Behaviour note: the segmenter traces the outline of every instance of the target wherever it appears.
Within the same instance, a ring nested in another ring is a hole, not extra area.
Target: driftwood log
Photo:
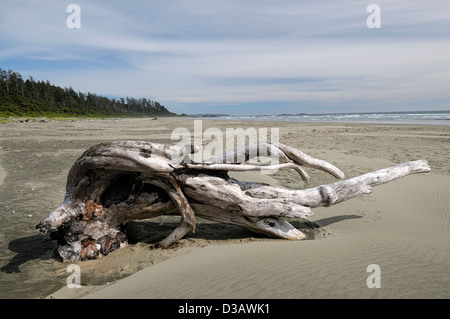
[[[259,143],[245,146],[198,163],[191,162],[186,156],[195,150],[190,147],[172,146],[140,141],[121,141],[95,145],[83,153],[69,171],[64,202],[36,227],[58,242],[58,252],[60,256],[71,261],[101,258],[114,250],[127,244],[127,239],[122,227],[129,221],[156,217],[162,215],[181,214],[181,222],[158,246],[169,247],[189,231],[195,231],[195,216],[214,221],[241,226],[252,231],[275,237],[296,240],[302,239],[306,236],[282,217],[296,217],[305,218],[313,214],[310,208],[332,205],[364,193],[370,193],[372,187],[410,174],[431,171],[428,163],[423,160],[413,161],[330,184],[307,189],[289,189],[258,183],[241,181],[228,177],[228,171],[249,171],[260,170],[262,166],[246,164],[251,157],[262,155],[276,157],[279,164],[264,166],[263,169],[275,169],[290,168],[296,170],[305,182],[309,182],[309,176],[303,167],[310,167],[324,171],[339,179],[345,178],[343,172],[329,163],[312,157],[294,148],[281,144]]]

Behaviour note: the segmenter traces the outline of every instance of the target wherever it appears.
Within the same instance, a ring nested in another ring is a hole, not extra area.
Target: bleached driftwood
[[[311,208],[332,205],[370,191],[371,187],[414,173],[431,171],[428,163],[423,160],[409,162],[342,181],[307,189],[288,189],[260,183],[240,181],[229,177],[227,171],[242,171],[261,170],[261,165],[244,164],[252,157],[263,155],[277,158],[280,164],[263,166],[272,169],[291,168],[296,170],[304,181],[308,182],[310,178],[303,167],[310,167],[327,172],[339,179],[345,178],[343,172],[329,163],[312,157],[294,148],[281,144],[276,146],[266,143],[251,144],[198,163],[187,160],[186,155],[194,151],[192,147],[171,146],[141,141],[123,141],[96,145],[86,151],[74,164],[69,172],[64,202],[36,227],[59,242],[58,252],[63,258],[71,260],[99,258],[128,243],[121,227],[131,220],[146,219],[162,215],[181,214],[181,222],[175,230],[159,243],[159,247],[168,247],[190,231],[195,231],[195,216],[218,222],[237,225],[253,231],[275,237],[296,240],[305,238],[304,234],[282,218],[293,217],[306,218],[312,214]]]

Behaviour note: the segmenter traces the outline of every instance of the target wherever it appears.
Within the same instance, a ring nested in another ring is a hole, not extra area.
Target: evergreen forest
[[[31,76],[25,80],[20,73],[0,68],[0,117],[112,117],[139,117],[172,116],[176,115],[168,110],[158,102],[143,98],[135,98],[131,97],[121,98],[110,98],[92,93],[87,93],[77,92],[71,88],[55,86],[48,81],[37,81]]]

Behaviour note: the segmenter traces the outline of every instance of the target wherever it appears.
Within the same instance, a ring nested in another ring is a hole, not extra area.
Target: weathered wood
[[[166,191],[175,205],[177,209],[181,215],[181,221],[177,228],[159,244],[163,247],[168,246],[185,235],[189,230],[195,231],[195,215],[188,201],[185,197],[182,191],[180,185],[173,179],[171,178],[168,180],[170,184],[166,184],[165,182],[158,180],[151,179],[147,180],[144,180],[144,183],[148,183],[159,187]]]
[[[302,167],[310,167],[324,171],[340,179],[344,177],[343,172],[330,163],[312,157],[296,149],[282,144],[274,145],[263,143],[248,145],[198,163],[183,160],[187,154],[195,151],[191,146],[181,147],[138,141],[127,141],[99,144],[89,149],[76,161],[69,172],[64,202],[36,227],[59,242],[58,252],[63,258],[71,260],[99,258],[128,243],[122,228],[128,221],[155,217],[162,215],[181,214],[181,221],[177,228],[157,245],[163,247],[168,247],[190,231],[195,231],[195,216],[222,223],[232,224],[273,237],[295,240],[305,239],[305,235],[282,218],[287,217],[306,218],[313,213],[311,208],[332,205],[370,191],[371,187],[411,174],[431,171],[428,163],[424,160],[409,162],[330,184],[307,189],[291,189],[237,180],[229,177],[227,171],[244,171],[264,169],[281,169],[290,168],[296,170],[306,183],[310,177]],[[278,163],[264,166],[244,163],[257,156],[277,157]]]

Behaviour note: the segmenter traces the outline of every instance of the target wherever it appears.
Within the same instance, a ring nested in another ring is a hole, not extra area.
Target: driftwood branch
[[[122,228],[129,220],[147,219],[162,215],[181,214],[181,221],[175,230],[158,244],[162,247],[168,247],[190,231],[195,231],[195,216],[222,223],[237,225],[258,233],[274,237],[297,240],[305,238],[304,234],[282,218],[285,217],[305,218],[313,214],[312,207],[329,206],[365,193],[370,193],[371,187],[411,174],[431,171],[428,163],[422,160],[405,163],[330,184],[306,189],[291,189],[237,180],[229,177],[227,171],[247,171],[265,169],[295,169],[306,183],[310,178],[304,168],[310,167],[324,171],[340,179],[344,178],[343,172],[330,163],[312,157],[296,149],[282,144],[274,145],[263,143],[248,145],[198,163],[183,160],[194,150],[190,145],[185,148],[139,141],[126,141],[96,145],[89,149],[77,160],[69,171],[64,202],[36,227],[59,242],[58,252],[64,258],[71,260],[99,258],[128,243]],[[276,157],[279,164],[260,166],[247,163],[251,158],[261,156]]]

